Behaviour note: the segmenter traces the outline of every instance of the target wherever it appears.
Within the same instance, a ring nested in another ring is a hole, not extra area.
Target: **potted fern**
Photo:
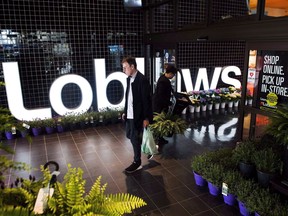
[[[77,215],[124,215],[127,213],[132,213],[133,210],[141,207],[147,205],[143,199],[127,193],[111,194],[104,194],[108,184],[101,184],[101,176],[98,177],[88,193],[85,193],[85,185],[86,181],[83,178],[83,172],[81,168],[72,168],[68,163],[68,172],[65,174],[63,182],[56,182],[49,185],[55,189],[52,197],[48,197],[46,209],[40,209],[41,212],[35,210],[34,207],[38,192],[41,187],[46,186],[51,182],[52,175],[48,169],[44,169],[44,166],[40,166],[43,173],[43,180],[30,182],[26,180],[23,181],[20,187],[12,188],[5,188],[2,192],[7,199],[2,199],[0,210],[4,215],[33,215],[45,213],[45,215],[51,215],[55,216],[62,215],[68,216]],[[12,199],[16,197],[19,199]]]
[[[156,113],[153,118],[153,122],[150,127],[152,131],[155,138],[164,137],[164,136],[169,137],[170,137],[174,134],[183,134],[188,127],[186,121],[177,115],[172,114],[164,112],[160,112],[162,113]]]

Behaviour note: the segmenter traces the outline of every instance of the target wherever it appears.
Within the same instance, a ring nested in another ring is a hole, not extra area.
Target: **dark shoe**
[[[139,163],[133,162],[130,166],[125,169],[126,172],[128,173],[132,173],[138,170],[142,169],[141,163]]]
[[[153,155],[148,155],[147,158],[149,160],[153,158]]]

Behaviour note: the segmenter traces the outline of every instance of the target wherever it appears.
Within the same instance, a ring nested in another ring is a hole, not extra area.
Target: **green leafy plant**
[[[32,120],[27,122],[28,126],[29,124],[31,128],[42,128],[43,126],[43,120],[40,119],[40,118],[36,118]]]
[[[13,115],[11,115],[10,111],[6,108],[0,107],[0,132],[7,131],[11,131],[12,129],[12,127],[16,126],[17,121],[16,120]]]
[[[252,140],[245,140],[237,144],[233,151],[233,158],[237,163],[242,162],[249,163],[253,163],[253,155],[256,150],[256,141]]]
[[[191,166],[193,170],[199,174],[202,174],[204,169],[205,169],[210,165],[214,163],[215,164],[219,164],[225,168],[226,169],[234,169],[236,168],[236,164],[235,163],[232,159],[232,149],[230,148],[221,148],[214,151],[205,152],[205,153],[198,155],[194,156],[191,161]]]
[[[101,185],[101,176],[99,176],[87,194],[85,192],[85,184],[86,182],[83,178],[83,172],[81,168],[73,168],[68,163],[68,172],[65,174],[63,182],[56,182],[54,185],[54,192],[52,197],[48,199],[45,215],[53,215],[55,216],[60,215],[71,216],[84,215],[123,215],[126,213],[132,213],[132,210],[147,205],[143,199],[127,193],[111,194],[106,195],[105,192],[107,184]],[[7,200],[3,203],[1,211],[8,213],[4,215],[9,215],[15,208],[17,211],[23,210],[23,212],[29,212],[29,215],[33,215],[33,208],[37,197],[37,193],[40,188],[48,185],[52,176],[48,170],[41,166],[41,168],[44,177],[40,181],[32,182],[24,187],[18,187],[12,190],[7,188],[5,192]],[[16,197],[15,193],[19,198],[21,197],[20,201],[11,199],[11,197]],[[26,199],[25,203],[22,202]],[[11,209],[12,205],[14,209]]]
[[[47,119],[43,119],[42,122],[42,126],[45,127],[55,127],[56,126],[56,122],[55,119],[51,118],[45,118]]]
[[[224,167],[220,164],[211,163],[210,165],[204,168],[203,173],[203,178],[207,180],[209,182],[218,187],[220,187],[222,186],[223,178]]]
[[[30,168],[27,164],[22,162],[18,162],[11,160],[9,156],[15,153],[14,152],[10,147],[11,146],[4,145],[1,141],[0,144],[0,150],[1,150],[7,153],[3,155],[0,155],[0,183],[3,183],[5,178],[4,175],[7,171],[11,169],[14,170],[29,170]]]
[[[61,124],[64,126],[69,126],[75,124],[79,123],[78,122],[77,117],[77,115],[73,113],[68,113],[66,114],[61,117],[58,118],[61,118]]]
[[[235,194],[237,197],[237,199],[245,203],[253,190],[254,190],[258,187],[259,187],[252,179],[248,179],[240,178],[237,182],[235,188]]]
[[[241,178],[242,178],[239,172],[240,171],[234,170],[224,170],[222,177],[222,181],[228,185],[228,193],[233,194],[235,195],[236,193],[236,189],[237,181]]]
[[[252,191],[251,192],[250,196],[248,196],[245,202],[245,206],[249,209],[250,212],[256,212],[260,215],[271,216],[275,215],[274,212],[274,208],[277,204],[281,202],[279,194],[272,193],[267,189],[257,187]]]
[[[288,146],[288,104],[278,105],[277,109],[275,109],[273,114],[271,118],[271,122],[267,125],[266,130],[267,133],[270,134],[275,137],[277,142],[281,145]]]
[[[188,127],[186,121],[177,115],[170,114],[165,112],[160,112],[162,113],[154,113],[156,114],[153,118],[153,122],[150,126],[154,136],[157,137],[171,136],[173,134],[183,134]]]
[[[197,155],[192,158],[191,165],[193,171],[201,175],[205,172],[204,171],[205,167],[209,165],[210,163],[210,162],[207,158],[205,154],[199,154],[201,155]]]
[[[282,163],[279,155],[271,148],[266,148],[268,149],[264,149],[257,151],[256,150],[253,154],[253,161],[255,165],[257,170],[264,172],[270,173],[274,173],[279,172]]]

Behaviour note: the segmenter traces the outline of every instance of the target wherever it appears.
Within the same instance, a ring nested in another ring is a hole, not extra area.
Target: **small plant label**
[[[16,127],[14,126],[12,126],[11,130],[12,134],[16,134]]]
[[[25,123],[22,124],[22,125],[24,128],[29,129],[30,127],[31,126]]]
[[[222,185],[222,194],[225,196],[229,195],[228,194],[228,185],[227,184],[223,182]]]
[[[35,203],[34,210],[33,210],[35,214],[43,214],[47,206],[48,198],[48,197],[52,197],[52,196],[54,192],[54,188],[41,188],[38,193],[38,195]]]

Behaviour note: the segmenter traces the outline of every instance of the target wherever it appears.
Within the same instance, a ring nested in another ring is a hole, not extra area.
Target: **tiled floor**
[[[233,215],[240,215],[238,207],[225,205],[221,196],[215,197],[210,195],[206,187],[202,188],[195,185],[194,179],[191,168],[191,157],[199,153],[227,146],[234,146],[237,139],[237,132],[238,112],[233,110],[221,110],[217,112],[208,111],[196,114],[190,114],[186,116],[191,128],[182,135],[177,135],[168,139],[169,143],[164,146],[162,154],[154,156],[149,162],[144,154],[142,158],[143,169],[127,176],[123,171],[132,161],[132,147],[129,140],[125,136],[124,125],[120,123],[114,125],[91,127],[84,130],[77,130],[34,137],[32,145],[22,138],[4,141],[15,149],[16,153],[13,157],[17,161],[26,162],[36,168],[50,160],[58,162],[60,166],[60,181],[67,170],[68,162],[74,167],[81,167],[84,172],[84,177],[87,181],[86,185],[88,190],[98,176],[102,175],[102,183],[109,183],[105,193],[127,192],[143,198],[149,205],[138,209],[131,215],[155,215],[176,216],[201,215],[205,216],[216,215],[228,216]],[[41,172],[33,170],[32,174],[37,178],[41,177]],[[20,175],[27,178],[29,173],[22,172]],[[11,183],[14,177],[6,179]]]

